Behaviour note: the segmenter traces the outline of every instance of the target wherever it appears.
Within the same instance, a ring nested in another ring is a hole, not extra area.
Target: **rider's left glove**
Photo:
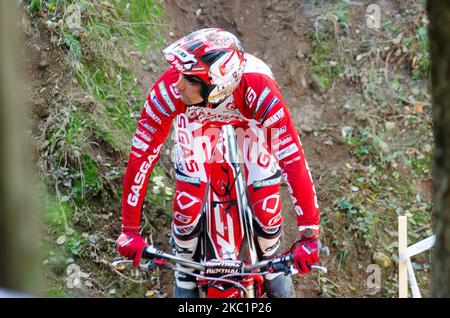
[[[138,268],[143,250],[148,244],[144,240],[141,235],[135,233],[129,232],[122,232],[116,241],[116,245],[120,255],[128,258],[133,260],[133,266]]]
[[[300,274],[306,274],[311,272],[311,265],[316,264],[319,260],[319,249],[320,243],[319,239],[320,233],[319,229],[314,227],[306,227],[300,231],[301,238],[297,242],[293,244],[291,250],[294,255],[294,264],[296,268]]]

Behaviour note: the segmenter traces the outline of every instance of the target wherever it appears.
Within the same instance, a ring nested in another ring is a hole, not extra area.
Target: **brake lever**
[[[133,260],[129,260],[119,259],[120,260],[116,260],[111,262],[111,266],[115,268],[119,268],[123,265],[133,264]]]
[[[327,268],[322,266],[313,265],[312,264],[311,269],[318,270],[324,273],[327,273]]]

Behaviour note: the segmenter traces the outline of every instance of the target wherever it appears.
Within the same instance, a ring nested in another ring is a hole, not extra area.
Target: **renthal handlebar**
[[[148,246],[143,250],[142,257],[153,261],[140,265],[141,268],[148,269],[150,265],[155,266],[154,260],[159,260],[163,262],[156,262],[157,267],[164,265],[167,261],[197,270],[201,271],[205,271],[207,265],[201,263],[179,257],[172,254],[169,254],[157,249],[153,246]],[[294,275],[297,271],[293,265],[293,254],[288,254],[274,259],[262,261],[251,265],[242,265],[242,273],[250,273],[256,270],[275,272],[282,272],[288,267]],[[320,266],[312,265],[311,270],[318,270],[325,273],[327,272],[327,268]],[[125,264],[132,263],[132,261],[124,260],[120,260],[112,263],[115,267],[121,264]],[[320,254],[324,254],[329,255],[329,250],[326,246],[320,249]]]

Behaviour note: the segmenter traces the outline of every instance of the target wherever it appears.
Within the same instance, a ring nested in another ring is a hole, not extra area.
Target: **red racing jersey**
[[[246,53],[246,66],[240,83],[231,96],[214,108],[201,106],[189,106],[183,103],[175,86],[180,74],[174,67],[170,67],[153,85],[146,99],[132,142],[131,150],[123,184],[122,209],[122,231],[139,231],[140,227],[142,204],[147,191],[150,174],[159,157],[162,145],[169,133],[172,122],[178,114],[185,113],[189,118],[197,120],[202,123],[210,123],[215,125],[236,124],[253,121],[265,128],[276,131],[277,146],[274,154],[283,173],[297,217],[297,222],[299,226],[319,225],[320,220],[318,203],[312,178],[295,125],[288,110],[274,78],[268,66],[256,57]]]

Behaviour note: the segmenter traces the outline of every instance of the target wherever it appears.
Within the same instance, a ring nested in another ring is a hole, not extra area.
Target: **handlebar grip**
[[[323,247],[322,246],[319,252],[319,255],[329,256],[330,255],[330,251],[328,247],[326,246]]]

